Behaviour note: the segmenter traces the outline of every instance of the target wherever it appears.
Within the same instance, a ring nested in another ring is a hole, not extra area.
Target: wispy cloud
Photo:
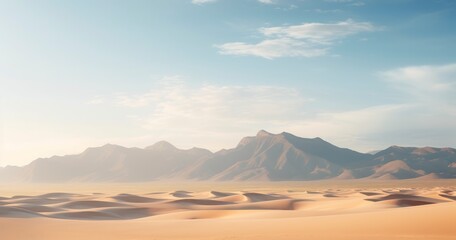
[[[331,14],[340,13],[343,11],[340,9],[314,9],[312,10],[307,10],[308,12],[312,12],[324,14]]]
[[[351,4],[349,5],[359,7],[366,5],[366,3],[365,2],[357,1],[359,2],[354,2]]]
[[[116,101],[117,105],[131,108],[135,108],[146,107],[152,105],[152,104],[161,102],[166,100],[173,96],[179,96],[178,90],[184,88],[183,77],[178,75],[171,76],[165,76],[159,80],[159,84],[156,89],[145,93],[136,95],[120,94],[116,97]]]
[[[389,84],[404,94],[404,98],[416,104],[420,104],[425,109],[440,109],[440,111],[451,114],[454,119],[456,116],[456,64],[446,64],[448,65],[429,66],[431,65],[419,66],[410,66],[386,71],[380,74]]]
[[[445,110],[437,108],[427,108],[420,104],[408,102],[403,103],[373,106],[359,109],[335,112],[320,112],[313,118],[303,119],[300,123],[287,126],[290,131],[306,136],[319,136],[341,146],[348,146],[360,150],[372,150],[376,148],[383,148],[392,145],[419,146],[454,146],[456,143],[456,122],[453,121],[455,115]]]
[[[338,142],[367,149],[377,146],[387,146],[392,144],[424,146],[428,145],[445,146],[454,146],[456,142],[456,121],[453,121],[456,117],[456,63],[436,66],[411,66],[384,71],[378,75],[400,94],[403,98],[396,103],[338,112],[323,112],[317,113],[317,117],[313,119],[308,119],[295,128],[298,132],[318,134]]]
[[[231,42],[217,46],[221,54],[234,55],[249,55],[262,57],[267,59],[271,59],[281,57],[293,57],[297,56],[306,57],[314,57],[326,55],[331,47],[338,41],[349,36],[362,32],[374,31],[377,28],[372,24],[368,22],[358,22],[348,19],[348,20],[335,23],[306,23],[299,25],[286,26],[262,28],[258,30],[265,39],[257,43]]]
[[[324,0],[327,2],[339,3],[343,3],[347,4],[351,6],[355,6],[358,7],[366,5],[364,4],[366,3],[362,1],[352,0]]]
[[[155,87],[149,91],[142,93],[117,96],[115,100],[118,105],[130,109],[128,114],[135,114],[135,118],[130,120],[162,139],[173,141],[184,146],[190,146],[194,145],[205,146],[217,151],[220,147],[226,147],[223,143],[234,143],[241,137],[251,133],[252,129],[279,129],[279,126],[285,126],[289,123],[303,118],[305,106],[313,101],[310,97],[303,96],[300,92],[293,88],[266,85],[254,86],[226,85],[217,85],[207,84],[194,87],[187,85],[182,77],[166,77]]]
[[[275,0],[258,0],[258,2],[265,4],[275,4],[278,2]]]
[[[176,76],[163,78],[155,88],[145,93],[134,95],[122,95],[117,97],[118,104],[125,107],[137,108],[138,107],[147,107],[153,110],[152,119],[169,119],[176,116],[180,120],[193,118],[202,119],[204,118],[243,121],[252,121],[256,119],[261,119],[268,118],[268,122],[292,117],[296,117],[296,109],[301,108],[304,103],[311,100],[305,98],[296,90],[292,88],[265,85],[255,86],[221,86],[208,84],[196,87],[190,87],[185,84],[182,77]]]
[[[218,1],[216,0],[192,0],[193,5],[194,4],[201,5],[208,3],[212,3]]]
[[[166,77],[151,90],[143,93],[118,95],[115,99],[117,105],[125,108],[127,113],[135,116],[128,119],[130,121],[153,135],[155,140],[166,139],[185,147],[197,145],[210,148],[214,150],[235,145],[240,137],[252,134],[259,129],[266,129],[272,132],[288,131],[306,137],[321,137],[338,145],[365,151],[389,146],[393,144],[402,145],[418,145],[450,146],[456,144],[456,121],[456,88],[455,84],[456,74],[456,63],[438,66],[412,66],[384,71],[378,75],[404,98],[394,103],[333,111],[315,108],[313,97],[293,88],[263,85],[258,86],[222,85],[207,84],[198,86],[190,86],[185,83],[186,79],[179,76]]]
[[[391,83],[395,86],[405,91],[412,90],[411,92],[427,93],[432,92],[436,92],[440,93],[444,92],[453,91],[456,89],[456,64],[446,64],[448,65],[433,66],[429,65],[419,66],[412,66],[395,69],[384,72],[380,74],[387,79]]]
[[[411,66],[388,70],[378,75],[400,94],[403,98],[396,103],[338,112],[319,112],[314,119],[306,119],[299,126],[293,127],[298,132],[309,133],[323,136],[337,143],[344,143],[350,146],[358,146],[365,149],[381,146],[385,147],[392,144],[423,146],[429,145],[444,146],[456,146],[456,140],[456,106],[456,64],[448,64],[433,66]]]
[[[94,97],[88,101],[87,100],[87,104],[94,105],[102,104],[106,101],[105,100],[102,96],[96,96]]]

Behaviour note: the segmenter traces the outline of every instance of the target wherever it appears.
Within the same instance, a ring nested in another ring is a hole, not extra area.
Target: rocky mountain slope
[[[0,182],[16,181],[37,182],[97,182],[116,181],[121,182],[167,180],[254,181],[280,181],[333,179],[393,179],[424,178],[456,178],[456,148],[435,148],[427,147],[421,148],[393,146],[374,154],[360,153],[349,149],[337,147],[319,138],[301,138],[288,133],[272,134],[262,130],[255,136],[243,138],[235,148],[220,151],[213,153],[204,149],[196,148],[181,150],[168,143],[163,141],[146,148],[129,148],[108,144],[101,147],[89,148],[81,154],[38,159],[23,167],[10,167],[0,168]]]

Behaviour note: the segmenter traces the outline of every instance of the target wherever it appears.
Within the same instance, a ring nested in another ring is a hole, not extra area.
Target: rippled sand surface
[[[398,181],[376,182],[326,182],[304,183],[291,182],[277,183],[176,183],[45,185],[2,186],[0,198],[0,239],[199,239],[456,239],[456,186],[453,180],[429,182],[404,182]]]

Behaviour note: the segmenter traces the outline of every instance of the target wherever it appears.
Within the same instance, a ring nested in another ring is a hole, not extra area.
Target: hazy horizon
[[[273,133],[288,132],[306,138],[320,137],[336,145],[364,152],[386,148],[392,145],[411,146],[456,147],[456,47],[456,31],[453,25],[456,14],[456,1],[394,1],[330,0],[322,1],[262,0],[238,1],[216,0],[171,0],[167,1],[62,1],[1,1],[0,14],[0,53],[0,166],[26,164],[38,158],[79,153],[87,148],[111,143],[129,147],[145,147],[163,139],[180,148],[202,147],[214,151],[235,146],[242,137],[255,135],[261,128]]]

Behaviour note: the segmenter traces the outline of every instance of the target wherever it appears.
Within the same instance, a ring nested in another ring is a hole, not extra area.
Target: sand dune
[[[113,199],[124,202],[139,203],[154,202],[158,200],[156,199],[147,197],[128,194],[123,193],[112,197]]]
[[[37,212],[31,211],[23,208],[17,207],[10,207],[0,206],[0,216],[3,217],[22,218],[37,217],[41,215]]]
[[[418,201],[431,203],[446,202],[448,201],[443,200],[426,197],[418,196],[411,194],[401,194],[397,193],[395,194],[391,194],[384,196],[376,198],[370,198],[365,200],[371,201],[378,202],[376,201],[393,200],[405,200]]]
[[[210,191],[211,194],[216,198],[225,197],[234,195],[234,193],[223,192],[215,191]]]
[[[254,202],[275,200],[279,199],[288,198],[285,196],[279,196],[275,194],[271,194],[253,193],[244,193],[246,194],[242,194],[248,199],[248,201]]]
[[[455,185],[441,187],[356,187],[305,189],[267,188],[238,190],[231,188],[196,191],[175,190],[150,192],[142,194],[138,192],[130,193],[112,191],[101,193],[72,193],[54,192],[42,194],[0,196],[0,239],[102,239],[116,240],[121,239],[269,239],[408,239],[454,239],[456,231],[452,225],[456,220],[456,190]]]
[[[439,196],[447,198],[451,200],[452,200],[456,201],[456,196],[445,194],[439,194]]]
[[[66,219],[79,220],[112,220],[121,219],[112,214],[100,211],[79,211],[77,212],[64,212],[48,215],[49,217]]]
[[[98,208],[109,207],[113,207],[128,206],[120,203],[103,201],[87,200],[83,200],[85,201],[72,201],[59,206],[62,208],[73,209],[85,209]]]
[[[170,203],[177,204],[181,206],[190,205],[223,205],[232,204],[231,202],[221,201],[206,199],[178,199],[180,200],[175,200],[170,202]]]
[[[269,210],[296,211],[291,216],[321,215],[336,214],[383,209],[396,208],[445,203],[456,201],[455,190],[448,188],[425,189],[407,188],[399,189],[391,188],[383,189],[329,189],[317,191],[284,191],[280,192],[260,191],[212,191],[194,192],[182,190],[144,194],[130,194],[124,193],[111,195],[102,194],[51,193],[32,196],[18,195],[10,197],[2,197],[0,217],[42,217],[81,220],[111,220],[134,219],[148,217],[153,218],[160,215],[181,213],[179,219],[184,215],[195,215],[191,211],[198,211],[198,214],[221,217],[229,215],[233,219],[237,215],[245,217],[245,212]],[[223,211],[220,215],[215,211]],[[211,211],[210,215],[204,211]]]
[[[54,207],[51,207],[43,205],[22,204],[21,204],[17,205],[14,205],[15,207],[33,212],[39,213],[44,212],[58,212],[63,211],[63,209]]]
[[[173,191],[175,192],[171,192],[170,195],[177,198],[182,198],[191,197],[190,193],[192,192],[184,191]]]

